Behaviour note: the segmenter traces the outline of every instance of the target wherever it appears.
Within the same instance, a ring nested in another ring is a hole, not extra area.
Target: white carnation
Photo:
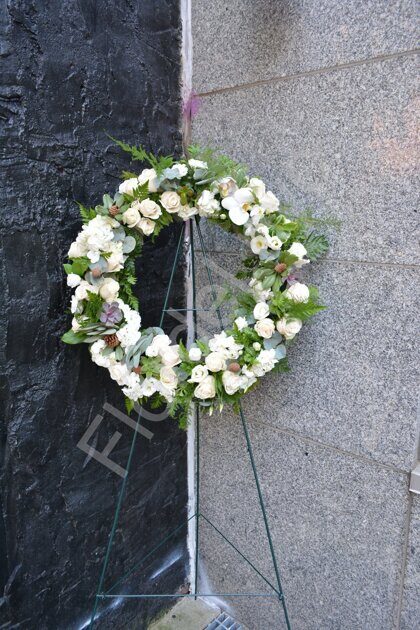
[[[196,203],[197,208],[200,216],[212,216],[220,207],[219,202],[214,198],[214,194],[208,190],[204,190],[201,194]]]
[[[74,288],[78,286],[80,284],[81,280],[80,276],[78,274],[70,273],[67,277],[67,285],[72,288]]]
[[[290,299],[297,303],[305,303],[308,301],[310,293],[308,287],[304,284],[296,282],[290,286],[285,292],[285,296]]]
[[[118,330],[116,334],[123,348],[129,347],[134,345],[139,340],[141,336],[141,332],[135,327],[129,324],[127,324]]]
[[[244,317],[237,317],[234,322],[240,331],[249,326],[246,318]]]

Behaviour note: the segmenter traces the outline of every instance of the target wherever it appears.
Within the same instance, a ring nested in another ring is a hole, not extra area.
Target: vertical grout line
[[[408,552],[410,528],[411,524],[412,508],[413,498],[411,492],[408,490],[408,499],[407,514],[404,529],[403,536],[401,565],[398,588],[397,591],[397,599],[394,618],[394,630],[400,630],[401,626],[401,620],[404,591]]]
[[[182,67],[181,74],[181,91],[183,107],[182,112],[182,135],[184,153],[191,142],[191,120],[186,106],[191,95],[192,85],[192,45],[191,22],[191,0],[181,0],[180,6],[182,29],[182,40],[181,59]],[[190,415],[187,436],[187,476],[188,498],[188,519],[194,514],[196,500],[195,477],[195,424],[193,420],[193,412],[190,410]],[[187,348],[191,345],[195,335],[193,306],[192,263],[190,243],[191,239],[192,222],[188,221],[186,228],[185,238],[186,248],[186,275],[187,313]],[[188,523],[187,544],[189,555],[189,582],[191,586],[196,583],[196,569],[195,564],[197,515],[196,518],[191,518]]]

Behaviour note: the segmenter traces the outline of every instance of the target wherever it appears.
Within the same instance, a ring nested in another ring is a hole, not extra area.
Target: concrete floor
[[[215,606],[211,606],[202,600],[196,600],[188,598],[184,598],[175,604],[175,606],[163,617],[159,620],[154,622],[149,626],[148,630],[247,630],[237,623],[228,615]]]

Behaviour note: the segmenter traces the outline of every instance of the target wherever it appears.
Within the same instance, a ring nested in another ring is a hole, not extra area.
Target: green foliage
[[[149,357],[142,355],[141,361],[142,375],[149,377],[159,377],[160,369],[162,365],[160,357]]]
[[[317,313],[325,309],[326,308],[318,303],[318,293],[315,287],[310,287],[310,294],[308,302],[295,302],[287,298],[283,292],[275,296],[271,302],[270,309],[273,314],[280,318],[282,317],[295,318],[305,321]]]
[[[72,330],[68,331],[62,335],[61,340],[65,343],[71,345],[82,343],[85,341],[86,337],[84,334],[77,333]]]
[[[210,147],[202,148],[197,145],[192,145],[188,147],[188,154],[190,158],[201,160],[206,162],[208,166],[208,170],[205,174],[205,182],[226,177],[231,177],[236,180],[239,187],[245,185],[246,181],[247,169],[245,165],[239,163],[227,156],[217,151],[219,150]]]
[[[312,261],[316,260],[326,253],[329,247],[329,243],[327,239],[324,235],[318,235],[313,232],[311,232],[303,242],[306,249],[308,258]]]
[[[87,208],[82,204],[79,202],[77,202],[79,209],[80,215],[84,224],[88,223],[91,220],[96,217],[97,214],[94,208]]]
[[[131,146],[108,135],[108,137],[123,150],[131,154],[133,160],[138,161],[146,162],[155,170],[158,175],[161,174],[164,169],[171,167],[174,161],[172,156],[156,156],[152,153],[148,153],[141,145],[137,147],[135,146]]]
[[[125,397],[125,405],[128,415],[130,415],[132,410],[134,409],[135,402],[129,398],[127,397]]]
[[[137,298],[133,292],[133,286],[136,284],[137,280],[135,273],[135,257],[129,256],[126,261],[123,269],[119,272],[118,281],[120,285],[119,295],[121,299],[129,305],[133,309],[138,311],[139,307],[139,303]]]
[[[63,266],[67,274],[73,273],[83,277],[83,276],[89,267],[91,261],[86,257],[80,257],[72,260],[72,262],[64,264]]]
[[[192,402],[196,384],[191,384],[187,382],[181,382],[178,386],[174,399],[168,408],[168,412],[171,417],[178,420],[180,428],[186,429],[188,425],[190,406]]]
[[[97,322],[99,318],[102,308],[104,301],[98,294],[88,291],[87,290],[88,299],[85,303],[83,314],[85,316],[89,319],[90,322]]]

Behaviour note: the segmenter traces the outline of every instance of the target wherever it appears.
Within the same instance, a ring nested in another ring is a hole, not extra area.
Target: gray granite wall
[[[194,90],[201,96],[201,108],[193,123],[193,142],[215,145],[249,164],[252,173],[262,176],[279,196],[299,210],[309,206],[320,216],[334,215],[342,221],[341,231],[333,235],[330,255],[306,273],[306,279],[318,285],[328,310],[305,327],[290,352],[291,374],[269,377],[245,402],[244,409],[249,419],[293,628],[300,630],[416,630],[420,621],[419,496],[409,495],[408,481],[417,446],[416,339],[419,259],[416,206],[416,76],[415,1],[407,0],[398,3],[381,0],[338,2],[330,0],[241,1],[192,2]],[[203,421],[203,510],[270,577],[272,571],[253,484],[237,417],[228,413]],[[255,590],[262,586],[209,530],[202,538],[203,557],[215,590]],[[284,627],[276,610],[262,601],[235,604],[237,617],[254,630]],[[207,227],[204,239],[213,259],[225,269],[232,269],[239,263],[240,247],[235,240]]]

